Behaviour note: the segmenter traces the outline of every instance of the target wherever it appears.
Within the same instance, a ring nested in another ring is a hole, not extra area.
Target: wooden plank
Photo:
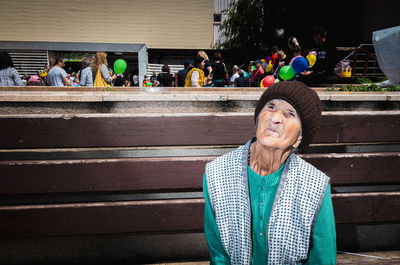
[[[199,145],[206,145],[243,144],[255,134],[255,128],[252,114],[235,113],[205,114],[115,114],[49,115],[0,115],[0,148],[6,149],[21,148],[108,147],[137,146]],[[331,112],[323,115],[320,129],[316,134],[314,143],[394,142],[400,141],[400,111],[384,112],[375,112]]]
[[[345,264],[362,265],[388,264],[400,264],[400,251],[385,251],[365,252],[357,253],[338,251],[337,260],[337,265]]]
[[[385,257],[377,256],[381,252],[367,252],[365,253],[360,253],[338,254],[337,257],[337,261],[336,265],[377,265],[375,264],[384,265],[396,265],[400,264],[400,255],[398,254],[392,257]],[[163,265],[209,265],[210,261],[194,261],[190,262],[183,262],[163,263]],[[159,265],[159,263],[152,263],[151,265]]]
[[[398,171],[398,166],[400,163],[400,152],[385,152],[383,153],[355,153],[333,154],[305,154],[299,155],[304,159],[326,174],[331,178],[331,184],[336,185],[349,185],[386,184],[400,184],[400,179]]]
[[[178,200],[135,201],[117,202],[58,204],[28,205],[22,206],[0,206],[0,238],[29,237],[96,234],[147,232],[182,232],[199,231],[203,230],[203,215],[204,199],[182,199]],[[336,194],[332,196],[335,214],[336,224],[349,223],[400,222],[400,192],[382,192],[376,193]]]
[[[215,157],[164,157],[162,158],[140,158],[106,159],[66,160],[38,161],[4,161],[0,162],[0,194],[4,195],[19,194],[52,193],[81,192],[85,192],[148,191],[165,191],[169,190],[178,191],[186,190],[201,189],[202,185],[202,175],[204,174],[205,164]]]
[[[189,232],[202,230],[203,224],[203,211],[204,199],[183,199],[178,200],[133,201],[121,202],[87,203],[62,204],[40,205],[12,206],[0,206],[0,218],[1,222],[0,231],[0,238],[19,237],[25,237],[74,235],[119,233],[138,232],[171,232],[178,231]]]
[[[400,264],[400,258],[398,257],[390,258],[380,257],[376,258],[372,257],[369,258],[364,256],[365,257],[356,256],[346,257],[350,255],[340,254],[337,257],[337,261],[336,265],[374,265],[378,264],[383,265],[396,265]],[[211,261],[199,261],[197,262],[183,262],[167,263],[163,263],[163,265],[209,265]],[[356,255],[367,255],[371,253],[369,253],[363,254],[359,253],[353,253]],[[152,265],[158,265],[158,263],[152,263],[154,264],[149,264]]]
[[[128,192],[157,191],[186,191],[202,189],[202,179],[206,163],[213,160],[215,156],[201,157],[175,157],[141,158],[99,159],[26,161],[0,161],[0,195],[72,193],[81,192]],[[332,185],[345,185],[350,184],[354,185],[377,184],[400,184],[400,180],[397,168],[400,161],[400,152],[390,153],[364,153],[342,154],[314,154],[300,155],[330,177]]]
[[[243,120],[243,115],[233,115],[227,116],[200,114],[198,115],[95,115],[55,115],[48,117],[5,118],[0,118],[0,148],[34,148],[57,147],[76,147],[141,146],[200,145],[240,144],[245,142],[251,137],[254,127],[252,119]]]
[[[400,140],[400,135],[397,130],[400,129],[400,115],[397,111],[393,112],[376,112],[372,111],[368,112],[347,112],[349,113],[343,112],[329,112],[322,116],[320,128],[316,133],[313,143],[340,143],[385,142],[395,142]]]
[[[360,193],[337,194],[333,194],[332,198],[334,209],[336,223],[366,223],[389,222],[400,222],[400,191],[396,192],[382,192]]]

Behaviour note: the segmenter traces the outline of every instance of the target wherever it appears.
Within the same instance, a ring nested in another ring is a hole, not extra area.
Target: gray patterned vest
[[[308,254],[312,244],[313,231],[316,220],[329,180],[326,175],[293,153],[287,159],[275,197],[269,222],[267,234],[268,238],[268,264],[301,264],[308,258]],[[247,170],[249,147],[254,138],[246,144],[231,152],[219,157],[207,164],[206,169],[207,183],[211,206],[214,214],[223,245],[230,258],[232,265],[238,264],[249,265],[251,256],[251,212]]]

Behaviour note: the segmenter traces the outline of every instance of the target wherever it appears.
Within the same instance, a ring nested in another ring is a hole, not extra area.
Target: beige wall
[[[213,0],[107,0],[39,0],[35,1],[23,0],[0,0],[0,41],[43,41],[68,42],[130,43],[146,44],[148,48],[204,49],[209,49],[213,41]]]

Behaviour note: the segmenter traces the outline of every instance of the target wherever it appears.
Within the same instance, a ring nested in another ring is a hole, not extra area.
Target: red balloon
[[[266,76],[261,82],[260,85],[261,87],[265,87],[266,88],[275,83],[275,78],[271,75]]]

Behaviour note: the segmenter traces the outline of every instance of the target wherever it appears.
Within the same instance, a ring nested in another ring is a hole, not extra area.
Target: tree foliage
[[[264,15],[263,0],[233,0],[230,4],[227,10],[222,13],[228,16],[221,25],[220,29],[222,37],[218,42],[217,48],[226,49],[230,50],[235,49],[243,49],[256,48],[257,44],[262,40],[263,27]]]

